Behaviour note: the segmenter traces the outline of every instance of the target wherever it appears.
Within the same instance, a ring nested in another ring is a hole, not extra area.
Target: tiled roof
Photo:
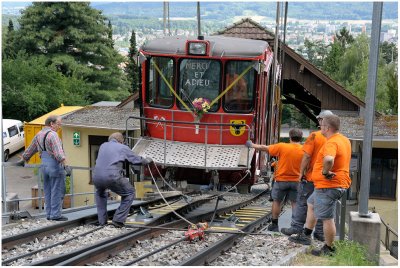
[[[374,139],[378,138],[385,139],[397,139],[398,135],[398,116],[388,115],[381,115],[379,116],[375,116],[373,124],[373,135]],[[364,129],[365,121],[363,118],[351,116],[343,116],[339,115],[341,122],[340,132],[344,135],[349,138],[358,139],[362,139],[364,135]]]
[[[249,18],[245,18],[235,23],[231,26],[226,28],[223,30],[217,32],[216,35],[221,35],[233,37],[245,38],[249,39],[266,40],[273,40],[274,34],[270,31],[254,21]]]
[[[132,109],[112,107],[110,106],[86,106],[86,107],[68,115],[62,118],[62,124],[66,126],[70,126],[92,128],[101,128],[106,129],[125,130],[126,128],[126,119],[130,116],[139,116],[139,110],[135,109],[133,112]],[[130,119],[128,122],[129,123],[128,130],[140,129],[139,120]]]

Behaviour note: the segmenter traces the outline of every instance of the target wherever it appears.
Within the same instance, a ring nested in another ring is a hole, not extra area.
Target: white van
[[[22,122],[18,120],[8,119],[3,119],[2,124],[3,136],[2,134],[3,140],[4,157],[3,161],[6,162],[8,161],[10,154],[11,154],[23,148],[24,146],[24,127]]]

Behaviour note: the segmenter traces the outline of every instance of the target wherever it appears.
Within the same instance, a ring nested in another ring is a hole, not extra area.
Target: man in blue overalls
[[[28,148],[24,152],[21,159],[18,164],[24,166],[24,162],[29,160],[36,152],[40,152],[41,162],[41,171],[43,175],[43,182],[46,214],[47,220],[62,221],[68,220],[68,218],[61,215],[63,199],[65,194],[65,177],[71,175],[72,171],[70,167],[66,165],[66,159],[61,140],[58,135],[57,132],[61,125],[61,116],[51,115],[45,121],[45,126],[41,131],[36,134]]]
[[[132,164],[140,164],[147,165],[152,162],[151,158],[143,158],[134,154],[128,146],[123,144],[124,139],[122,133],[116,132],[109,136],[108,142],[103,143],[100,147],[93,174],[93,181],[96,188],[96,192],[95,196],[96,200],[99,225],[105,225],[107,222],[107,200],[106,189],[109,189],[113,192],[121,196],[121,203],[115,212],[112,223],[115,227],[119,228],[123,227],[133,200],[134,200],[134,189],[124,174],[123,163],[126,160]]]

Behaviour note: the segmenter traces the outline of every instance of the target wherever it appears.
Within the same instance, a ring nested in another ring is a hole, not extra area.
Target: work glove
[[[71,176],[72,172],[72,168],[70,166],[66,165],[65,167],[64,165],[64,169],[66,173],[66,176]]]
[[[142,163],[143,165],[147,165],[153,162],[153,159],[149,157],[144,158],[142,159]]]
[[[23,159],[21,159],[15,163],[15,166],[20,166],[24,167],[25,163],[25,160]]]
[[[253,144],[251,140],[247,140],[245,144],[246,147],[248,148],[252,148],[252,144]]]

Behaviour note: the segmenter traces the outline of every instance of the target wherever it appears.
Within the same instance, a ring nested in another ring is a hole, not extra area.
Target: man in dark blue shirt
[[[109,136],[108,142],[103,143],[100,147],[93,174],[93,181],[96,188],[96,194],[95,194],[99,224],[104,226],[107,222],[107,200],[106,189],[109,189],[113,192],[121,196],[121,203],[115,212],[112,222],[114,226],[119,228],[123,227],[133,200],[135,191],[133,187],[125,176],[123,166],[124,161],[126,160],[132,164],[140,164],[147,165],[152,162],[151,158],[143,158],[134,154],[128,146],[123,144],[124,139],[122,133],[116,132]]]

